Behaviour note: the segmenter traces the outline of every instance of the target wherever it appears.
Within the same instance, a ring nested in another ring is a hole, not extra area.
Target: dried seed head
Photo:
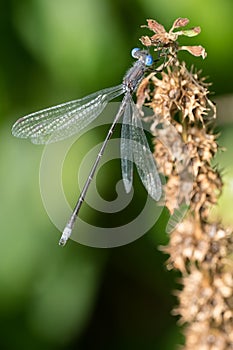
[[[227,299],[232,295],[233,285],[233,277],[228,273],[220,272],[213,275],[207,269],[204,273],[196,267],[192,266],[189,275],[183,277],[182,282],[184,287],[183,290],[176,293],[178,297],[180,304],[174,311],[175,314],[180,314],[181,316],[180,323],[190,322],[207,322],[218,327],[223,322],[230,322],[233,318],[233,310],[228,307]]]
[[[222,268],[222,261],[229,258],[229,264],[231,260],[231,249],[233,248],[232,241],[233,243],[232,232],[230,229],[224,230],[221,226],[214,224],[204,224],[200,225],[190,213],[183,222],[179,223],[170,236],[170,242],[168,246],[163,248],[163,251],[171,255],[170,256],[168,263],[173,265],[176,268],[184,272],[189,264],[191,262],[197,264],[203,268],[210,270],[214,270],[217,268]]]
[[[151,74],[143,80],[138,89],[137,94],[139,108],[148,99],[147,105],[153,109],[154,113],[154,121],[151,127],[152,134],[156,137],[154,141],[155,145],[154,155],[160,170],[164,175],[169,177],[164,190],[166,197],[165,203],[172,214],[184,201],[187,205],[191,201],[191,209],[205,220],[208,217],[211,206],[216,203],[222,189],[222,182],[219,173],[215,170],[211,169],[210,162],[218,148],[216,141],[216,137],[208,125],[209,121],[208,112],[212,111],[212,118],[215,117],[216,109],[208,97],[209,92],[206,84],[200,76],[200,72],[188,71],[184,63],[180,66],[177,61],[175,66],[167,66],[167,72],[162,72],[160,80],[155,74]],[[163,125],[159,129],[158,125]]]
[[[186,118],[189,123],[194,122],[199,122],[203,125],[209,111],[212,110],[212,117],[215,117],[216,113],[215,107],[208,97],[209,92],[207,86],[202,79],[199,78],[198,72],[188,71],[184,63],[180,66],[167,67],[167,73],[163,72],[161,74],[161,79],[154,75],[151,75],[144,79],[140,85],[137,92],[139,106],[142,105],[148,97],[148,93],[152,84],[153,90],[151,94],[149,106],[152,108],[156,116],[160,116],[171,121],[175,116],[177,114],[179,114],[183,122]],[[143,91],[148,91],[146,96]]]
[[[218,135],[214,135],[212,122],[216,115],[216,107],[209,98],[209,85],[200,76],[200,72],[195,72],[193,68],[189,71],[184,63],[180,63],[177,57],[178,50],[186,50],[195,56],[206,57],[205,49],[201,46],[179,46],[177,40],[180,35],[191,37],[200,33],[200,28],[196,27],[188,30],[183,30],[184,26],[188,24],[188,19],[178,18],[173,24],[172,28],[167,32],[163,26],[154,20],[148,20],[148,29],[154,32],[151,37],[145,36],[140,39],[145,46],[153,46],[165,59],[160,77],[157,70],[146,77],[138,88],[137,95],[139,108],[146,103],[153,111],[151,130],[154,137],[154,155],[160,171],[167,177],[167,182],[164,186],[165,198],[165,203],[171,214],[173,219],[183,203],[187,203],[191,205],[185,219],[177,225],[170,235],[170,241],[168,246],[160,248],[170,256],[167,263],[168,269],[173,268],[181,270],[183,289],[177,293],[180,305],[174,310],[174,314],[180,314],[180,323],[189,323],[185,330],[186,341],[185,350],[229,350],[233,348],[233,234],[231,229],[224,229],[220,223],[211,223],[209,218],[211,206],[215,205],[222,190],[223,183],[219,171],[211,166],[211,161],[218,149],[216,140]]]
[[[232,350],[233,346],[233,326],[231,322],[228,323],[227,326],[220,329],[211,325],[206,321],[202,322],[195,322],[190,325],[186,328],[184,332],[186,337],[186,346],[181,349],[190,350]]]

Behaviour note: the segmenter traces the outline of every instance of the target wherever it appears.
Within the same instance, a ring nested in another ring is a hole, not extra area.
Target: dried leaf
[[[195,27],[193,28],[188,30],[182,31],[182,35],[184,35],[189,37],[193,37],[197,35],[201,32],[201,28],[199,27]]]
[[[140,39],[140,40],[144,46],[151,46],[152,44],[151,39],[147,36],[142,36]]]
[[[167,32],[166,31],[164,27],[156,21],[152,19],[148,19],[147,21],[148,25],[148,28],[156,33],[162,34]]]
[[[192,54],[193,55],[197,57],[202,56],[203,59],[206,58],[207,54],[204,48],[200,45],[198,46],[182,46],[178,49],[181,50],[185,50]]]
[[[175,20],[172,27],[173,29],[182,27],[186,26],[189,22],[189,19],[185,18],[179,18]]]

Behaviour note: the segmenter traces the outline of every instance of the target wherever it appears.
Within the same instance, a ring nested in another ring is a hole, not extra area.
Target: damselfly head
[[[138,48],[133,48],[135,49],[132,49],[131,53],[132,57],[137,59],[143,61],[146,66],[151,66],[153,63],[153,58],[150,54],[149,55],[147,50],[142,50]]]

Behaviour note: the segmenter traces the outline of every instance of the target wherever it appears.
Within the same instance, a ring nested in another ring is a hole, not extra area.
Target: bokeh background
[[[119,84],[126,70],[131,64],[130,50],[139,44],[138,38],[147,31],[139,26],[146,23],[146,18],[154,18],[168,28],[178,16],[190,18],[190,26],[201,25],[202,31],[198,37],[184,39],[185,44],[202,44],[209,54],[204,61],[184,53],[182,57],[189,65],[195,64],[212,83],[213,99],[218,102],[218,116],[217,127],[222,133],[219,143],[227,149],[215,161],[222,169],[226,186],[215,215],[223,217],[224,222],[232,225],[233,173],[232,161],[233,131],[233,71],[232,67],[233,47],[233,28],[232,24],[233,2],[229,0],[192,0],[188,1],[148,0],[0,0],[0,31],[1,35],[0,64],[0,238],[0,345],[2,349],[103,349],[174,349],[183,339],[175,317],[170,314],[176,302],[173,292],[178,286],[178,275],[165,269],[166,257],[157,248],[167,243],[168,238],[164,230],[169,215],[165,212],[152,229],[139,240],[126,246],[112,249],[99,249],[82,246],[72,241],[63,249],[57,245],[60,234],[50,221],[41,201],[39,185],[39,169],[43,146],[33,146],[29,141],[16,139],[11,136],[11,126],[16,119],[33,111],[83,96],[102,88]],[[115,184],[120,178],[120,161],[115,161],[100,171],[102,175],[97,178],[102,195],[108,200],[114,199]],[[117,224],[118,217],[105,217],[85,206],[82,212],[83,217],[100,225],[108,223]],[[77,196],[76,167],[69,165],[66,171],[69,180],[67,193],[72,206]],[[105,137],[106,129],[100,129],[82,139],[81,149],[87,150]],[[134,208],[136,214],[145,197],[144,189],[136,177],[135,184],[137,195]],[[78,145],[74,159],[81,162]]]

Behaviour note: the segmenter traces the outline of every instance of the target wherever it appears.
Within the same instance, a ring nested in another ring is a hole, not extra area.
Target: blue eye
[[[153,63],[153,59],[151,55],[147,55],[145,59],[145,65],[147,66],[151,66]]]
[[[134,58],[138,58],[136,54],[135,56],[136,52],[140,51],[140,49],[138,48],[133,48],[131,52],[131,56]]]
[[[137,59],[143,61],[146,66],[151,66],[153,63],[153,59],[151,55],[150,54],[146,55],[145,52],[138,48],[133,48],[131,52],[132,57]]]

